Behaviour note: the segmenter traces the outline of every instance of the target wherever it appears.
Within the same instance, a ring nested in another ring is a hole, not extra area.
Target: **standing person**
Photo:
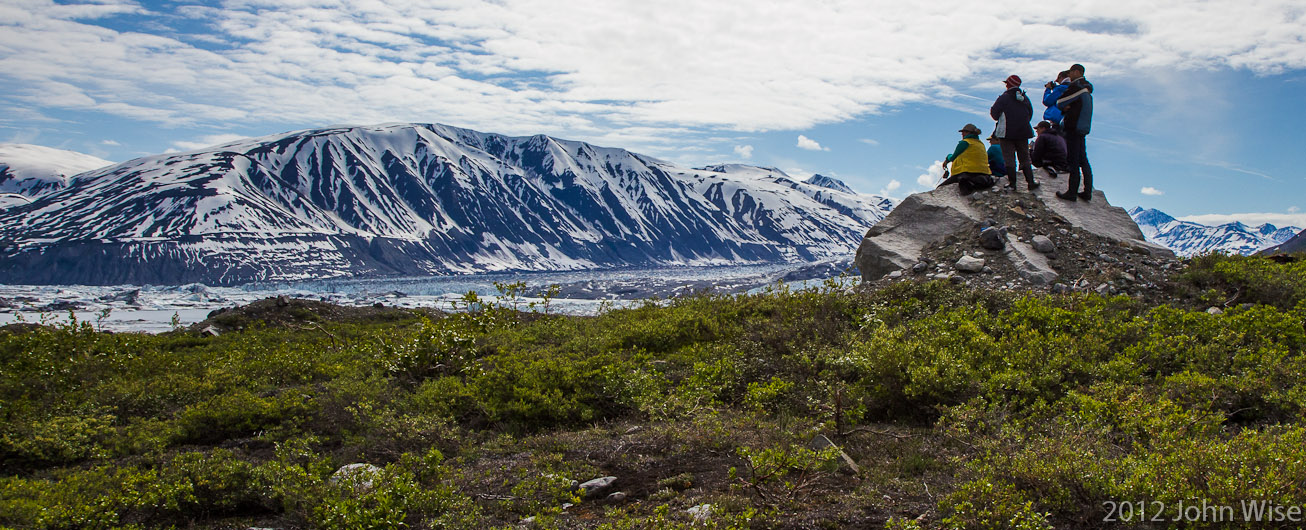
[[[962,139],[957,145],[953,153],[945,157],[945,166],[951,164],[952,175],[944,180],[938,187],[957,183],[961,196],[969,195],[980,189],[984,189],[994,186],[994,181],[991,175],[985,149],[979,139],[980,129],[973,124],[967,124],[959,131],[962,135]]]
[[[1007,172],[1008,182],[1007,187],[1014,191],[1018,188],[1015,179],[1018,157],[1020,172],[1024,174],[1028,189],[1032,191],[1040,186],[1034,180],[1028,149],[1028,140],[1034,136],[1030,123],[1032,116],[1032,106],[1027,94],[1020,88],[1021,80],[1017,75],[1011,75],[1004,82],[1007,88],[997,99],[991,108],[991,117],[998,121],[993,135],[998,138]]]
[[[1064,94],[1057,102],[1057,106],[1064,113],[1063,126],[1067,147],[1067,163],[1070,175],[1068,191],[1056,193],[1057,198],[1072,201],[1077,199],[1087,201],[1092,199],[1093,181],[1091,167],[1086,153],[1085,138],[1090,131],[1093,108],[1093,86],[1084,76],[1084,66],[1075,63],[1069,70],[1070,82]],[[1082,174],[1084,187],[1083,191],[1078,191]]]
[[[1055,178],[1058,171],[1065,171],[1067,164],[1067,149],[1065,139],[1052,130],[1051,124],[1047,121],[1041,121],[1035,127],[1037,137],[1033,144],[1031,152],[1033,166],[1045,170],[1051,178]]]
[[[991,174],[995,179],[999,180],[1007,174],[1004,158],[999,143],[999,139],[991,134],[987,139],[990,145],[987,150],[988,163],[990,168]]]
[[[1062,124],[1063,114],[1057,106],[1057,100],[1061,98],[1068,86],[1069,80],[1069,71],[1063,71],[1057,74],[1056,79],[1045,84],[1045,89],[1042,101],[1046,108],[1042,118],[1051,125],[1051,130],[1060,136],[1062,133]]]

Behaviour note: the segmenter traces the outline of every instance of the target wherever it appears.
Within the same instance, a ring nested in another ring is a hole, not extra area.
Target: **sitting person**
[[[1051,178],[1055,178],[1058,172],[1067,172],[1067,146],[1064,138],[1056,132],[1048,121],[1042,121],[1034,127],[1038,137],[1033,143],[1031,154],[1033,166],[1045,170]]]
[[[1005,163],[998,138],[991,134],[988,140],[990,146],[987,151],[988,161],[991,174],[996,180],[1000,180],[1001,178],[1006,176],[1006,170]]]
[[[945,160],[945,167],[951,163],[951,177],[945,170],[945,179],[938,187],[954,184],[958,185],[961,196],[970,195],[976,191],[992,187],[995,182],[991,174],[989,167],[987,154],[982,143],[978,139],[981,130],[973,124],[968,124],[958,131],[963,137],[952,154],[948,155]]]

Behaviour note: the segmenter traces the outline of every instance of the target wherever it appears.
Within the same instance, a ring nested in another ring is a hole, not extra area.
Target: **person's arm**
[[[1057,101],[1064,93],[1068,85],[1064,84],[1060,84],[1050,88],[1045,88],[1045,91],[1043,99],[1043,104],[1047,107],[1052,107],[1057,106]]]
[[[1042,163],[1044,151],[1046,151],[1047,143],[1048,141],[1045,135],[1039,135],[1034,142],[1031,151],[1031,158],[1037,163]]]
[[[1003,99],[1006,95],[1005,91],[1002,96],[1001,94],[995,102],[991,107],[990,111],[990,115],[992,119],[997,120],[1001,114],[1001,108],[1003,105]]]
[[[959,156],[969,147],[969,143],[964,140],[961,140],[956,147],[953,153],[945,158],[945,163],[949,163],[956,159]]]
[[[1089,87],[1081,86],[1072,91],[1068,89],[1064,95],[1057,100],[1057,104],[1058,108],[1064,109],[1074,101],[1080,98],[1085,94],[1089,93]]]

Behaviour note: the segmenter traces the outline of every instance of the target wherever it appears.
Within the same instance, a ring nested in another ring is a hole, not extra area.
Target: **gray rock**
[[[1111,292],[1111,288],[1108,284],[1104,283],[1099,285],[1096,289],[1097,293],[1102,296],[1109,296]]]
[[[1206,313],[1214,315],[1221,315],[1224,311],[1218,307],[1214,306],[1207,308]]]
[[[1000,229],[990,227],[981,231],[979,237],[981,247],[991,250],[1001,250],[1005,248],[1005,239]]]
[[[896,279],[901,277],[905,274],[901,270],[897,270],[892,272],[891,272],[886,276],[891,279]]]
[[[221,332],[216,326],[210,325],[201,330],[200,335],[205,336],[216,337],[221,335]]]
[[[687,509],[686,512],[697,522],[705,522],[710,518],[712,510],[712,504],[701,504]]]
[[[360,492],[370,491],[383,470],[375,465],[364,463],[355,463],[343,466],[335,471],[329,479],[330,484],[339,484]]]
[[[616,476],[606,476],[587,481],[579,485],[580,492],[583,497],[590,498],[598,497],[612,487],[617,480]]]
[[[1020,277],[1034,285],[1047,285],[1055,281],[1059,275],[1052,267],[1045,255],[1036,251],[1032,246],[1022,242],[1013,242],[1010,248],[1006,253],[1006,257],[1015,267]]]
[[[809,447],[814,450],[820,451],[829,448],[833,448],[837,453],[836,457],[839,462],[841,472],[856,474],[860,472],[860,467],[847,454],[824,435],[818,433],[809,443]]]
[[[913,273],[918,273],[916,274],[922,273],[929,268],[928,263],[924,262],[918,262],[913,265],[911,269]]]
[[[1047,237],[1043,235],[1036,235],[1031,240],[1031,244],[1036,251],[1045,254],[1055,252],[1056,248],[1055,244]]]
[[[974,273],[982,271],[985,265],[985,260],[969,256],[962,256],[955,264],[955,268],[961,271]]]
[[[1070,287],[1064,284],[1060,283],[1055,283],[1052,287],[1052,293],[1057,294],[1063,294],[1068,293],[1072,290]]]
[[[607,500],[611,502],[618,502],[623,501],[627,498],[627,494],[623,492],[617,491],[612,493],[607,496]]]

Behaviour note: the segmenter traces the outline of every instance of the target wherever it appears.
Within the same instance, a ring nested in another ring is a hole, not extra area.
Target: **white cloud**
[[[878,146],[879,144],[878,140],[867,138],[863,138],[858,140],[860,142],[869,145],[874,146]]]
[[[1306,29],[1298,0],[1251,0],[1247,2],[971,3],[838,0],[816,3],[725,0],[719,2],[610,0],[462,2],[427,3],[390,0],[309,2],[231,1],[216,7],[172,8],[121,1],[81,3],[26,0],[0,5],[0,83],[12,91],[4,102],[14,113],[38,110],[91,111],[169,126],[230,126],[258,120],[282,123],[437,121],[510,134],[545,132],[583,137],[626,126],[659,129],[718,127],[738,131],[801,130],[911,102],[952,100],[981,82],[993,84],[1015,70],[1028,79],[1050,76],[1072,59],[1087,64],[1094,79],[1162,69],[1242,68],[1262,74],[1306,67]],[[129,33],[98,24],[110,15],[138,22]],[[187,33],[177,32],[175,21],[188,23]]]
[[[887,197],[893,196],[893,193],[901,187],[901,182],[893,178],[889,183],[880,190],[880,195]]]
[[[1300,211],[1299,207],[1295,206],[1291,206],[1286,210],[1290,213],[1296,213]]]
[[[752,145],[736,145],[733,149],[735,154],[742,158],[747,159],[751,158],[754,148]]]
[[[106,139],[101,142],[102,145],[111,146],[121,146],[122,144],[114,140],[110,139]]]
[[[1177,219],[1206,225],[1215,226],[1235,222],[1239,222],[1251,226],[1258,226],[1265,223],[1273,224],[1278,227],[1294,226],[1300,228],[1306,228],[1306,214],[1300,213],[1236,213],[1232,214],[1208,214],[1184,216]]]
[[[822,151],[829,151],[829,149],[821,146],[818,142],[803,135],[799,135],[797,141],[797,147],[807,150]]]
[[[1153,187],[1147,186],[1149,187],[1143,187],[1140,191],[1143,195],[1152,196],[1159,196],[1164,195],[1163,191]]]
[[[936,187],[940,181],[944,170],[943,165],[943,161],[934,161],[926,170],[926,172],[918,176],[916,180],[917,185],[922,189],[928,190]]]

